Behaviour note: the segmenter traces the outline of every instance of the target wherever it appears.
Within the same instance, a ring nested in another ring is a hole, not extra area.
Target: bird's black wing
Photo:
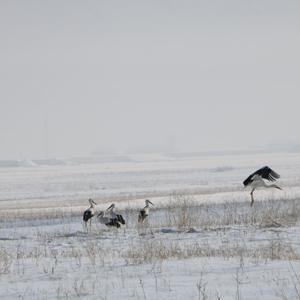
[[[147,216],[145,211],[143,208],[142,211],[141,209],[139,213],[138,220],[139,222],[143,221]]]
[[[250,184],[253,180],[253,178],[252,180],[253,174],[250,175],[250,176],[243,181],[244,186],[246,186]]]
[[[266,179],[270,181],[274,181],[279,178],[280,178],[280,175],[267,166],[265,166],[251,174],[243,183],[245,187],[246,186],[249,185],[253,180],[254,175],[258,175],[265,179]]]
[[[119,222],[124,225],[125,223],[125,221],[122,215],[118,214],[117,213],[117,218],[118,222]]]
[[[83,215],[83,219],[86,223],[91,217],[92,219],[93,215],[91,211],[90,210],[86,210]]]
[[[268,180],[270,181],[274,181],[279,178],[280,178],[280,175],[278,174],[270,168],[267,166],[266,166],[262,168],[255,172],[263,178]]]
[[[110,221],[104,224],[107,226],[111,226],[119,228],[120,226],[119,222],[118,222],[117,218],[113,219],[110,219]]]

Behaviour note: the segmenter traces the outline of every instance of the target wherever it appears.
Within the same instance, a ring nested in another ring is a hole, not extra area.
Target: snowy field
[[[119,161],[94,164],[68,164],[60,166],[43,166],[0,168],[0,299],[235,299],[300,299],[300,153],[265,153],[261,154],[217,155],[155,155],[133,156],[126,162]],[[88,206],[87,200],[91,196],[98,204],[97,209],[102,210],[115,202],[117,211],[123,215],[127,222],[120,230],[109,229],[93,220],[91,232],[87,232],[82,223],[82,213]],[[250,191],[243,188],[242,182],[250,173],[267,164],[282,176],[277,183],[283,190],[256,191],[254,206],[250,207]],[[146,197],[156,204],[149,215],[149,223],[142,227],[137,224],[138,209],[143,207]]]

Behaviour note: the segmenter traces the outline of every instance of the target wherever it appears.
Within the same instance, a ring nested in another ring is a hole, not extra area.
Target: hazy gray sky
[[[300,142],[300,1],[254,0],[238,0],[176,1],[172,0],[102,1],[25,1],[1,0],[0,5],[0,78],[1,82],[0,95],[0,159],[45,157],[45,132],[48,133],[48,152],[51,157],[88,155],[96,148],[115,151],[119,153],[125,151],[165,149],[180,151],[193,151],[256,148],[278,141]]]

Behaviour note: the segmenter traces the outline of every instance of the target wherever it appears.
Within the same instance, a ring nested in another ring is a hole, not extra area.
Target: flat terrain
[[[170,155],[134,156],[127,162],[114,162],[94,164],[78,164],[74,165],[0,168],[0,299],[72,299],[76,298],[91,299],[300,299],[300,154],[264,154],[218,155],[211,156],[197,155]],[[82,213],[88,206],[89,196],[98,203],[97,209],[101,211],[113,203],[128,223],[119,230],[106,228],[94,219],[91,231],[87,232],[82,223]],[[267,164],[282,176],[278,182],[284,191],[272,190],[256,191],[254,207],[250,207],[249,190],[243,189],[242,182],[251,172]],[[150,212],[148,223],[141,227],[137,223],[138,209],[143,207],[145,198],[151,199],[155,206]]]

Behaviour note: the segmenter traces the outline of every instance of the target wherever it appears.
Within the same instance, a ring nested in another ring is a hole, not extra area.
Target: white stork
[[[265,179],[272,182],[276,181],[276,179],[280,178],[280,175],[267,166],[265,166],[256,171],[249,176],[243,183],[245,187],[246,187],[250,186],[252,189],[250,194],[251,196],[251,206],[253,205],[254,199],[253,195],[254,191],[258,188],[274,188],[282,190],[280,187],[275,184],[273,184],[267,185],[264,180]]]
[[[146,199],[145,202],[145,207],[141,210],[140,211],[138,217],[138,221],[139,223],[143,223],[147,217],[148,217],[150,208],[149,205],[150,203],[153,207],[154,205],[150,200]]]
[[[95,203],[91,198],[88,200],[90,204],[90,207],[86,210],[84,211],[83,216],[83,221],[85,222],[85,226],[87,229],[87,223],[89,219],[90,221],[90,229],[91,227],[91,222],[93,215],[94,217],[95,211],[95,205],[97,205],[97,203]]]
[[[117,214],[114,212],[115,204],[113,204],[107,208],[105,212],[100,212],[97,216],[98,219],[101,224],[104,224],[109,227],[115,227],[119,228],[121,225],[122,223],[124,226],[125,222],[125,221],[122,215],[118,214]]]

